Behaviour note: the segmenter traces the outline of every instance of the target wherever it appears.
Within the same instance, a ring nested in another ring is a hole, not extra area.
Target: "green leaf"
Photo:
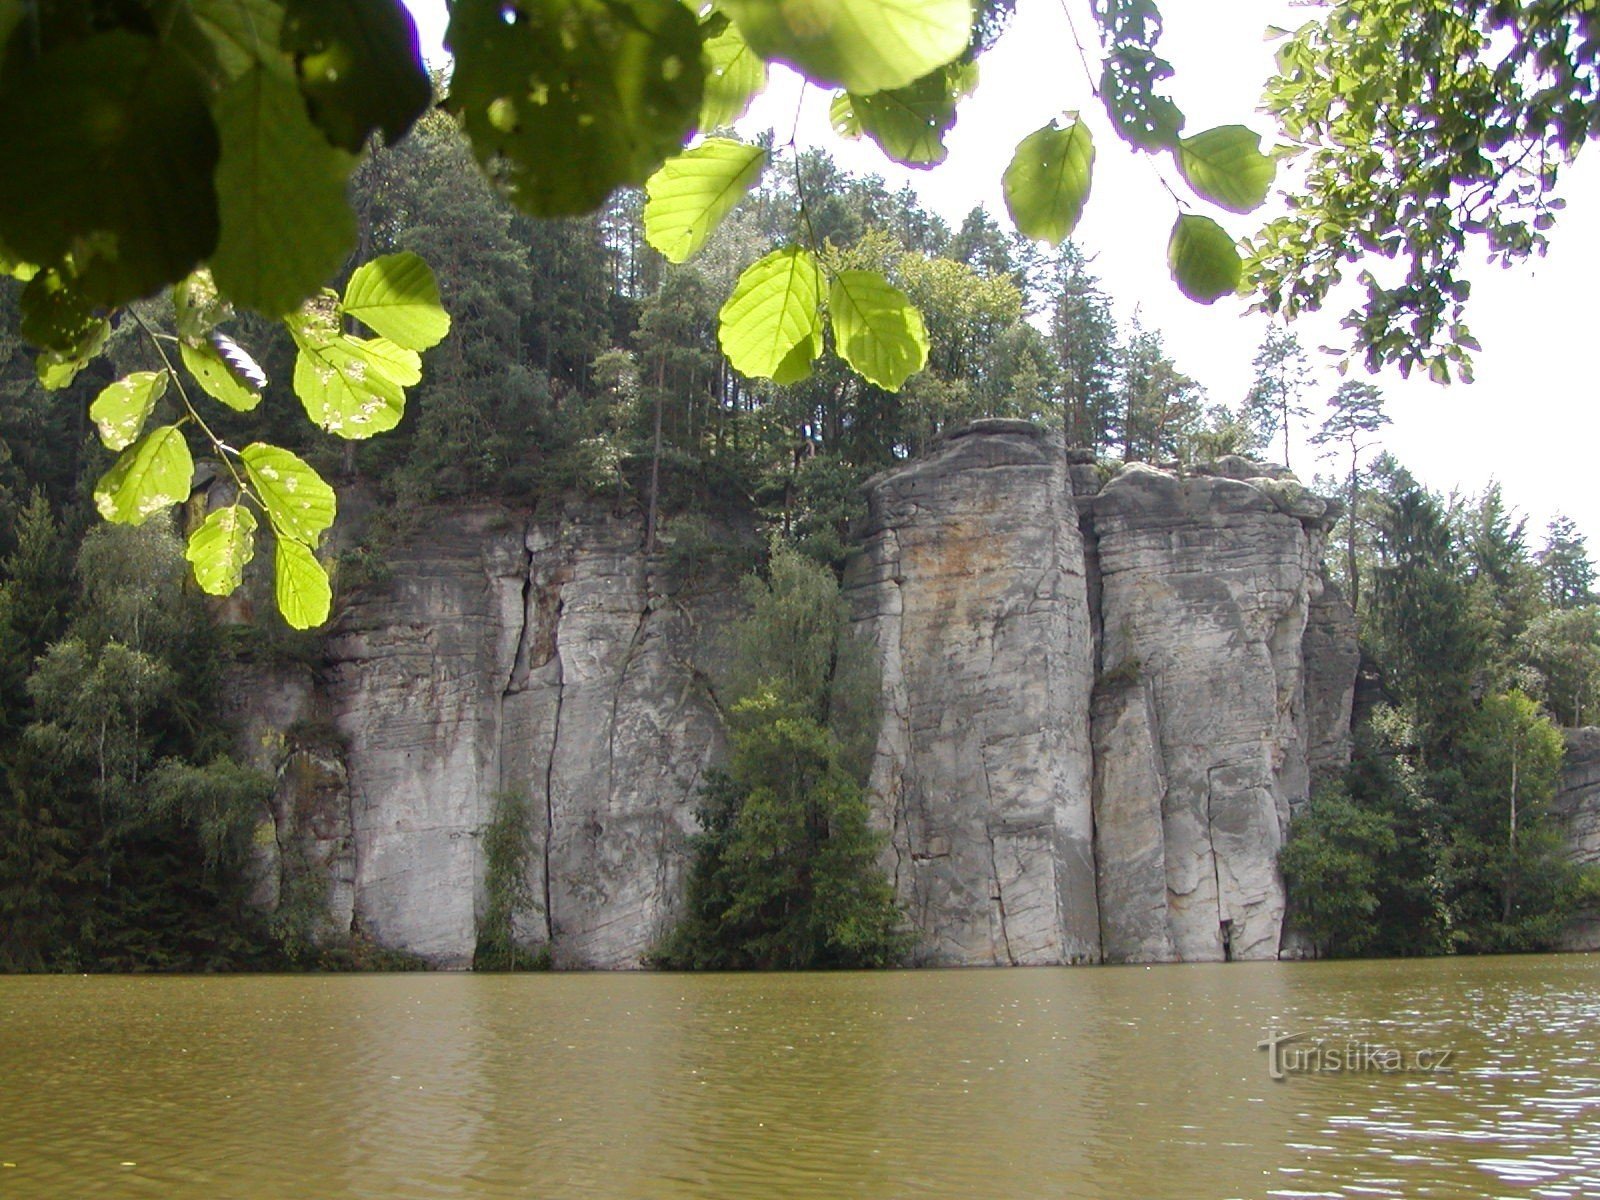
[[[389,145],[403,136],[432,101],[432,87],[421,56],[415,24],[405,6],[392,0],[286,0],[280,45],[293,57],[311,118],[332,144],[352,153],[360,152],[370,135],[380,130]]]
[[[772,374],[772,381],[780,385],[792,385],[803,381],[813,374],[813,364],[823,351],[823,338],[820,326],[813,334],[797,343]]]
[[[1080,219],[1090,191],[1095,151],[1089,126],[1073,112],[1065,129],[1052,122],[1022,139],[1002,179],[1007,207],[1018,230],[1028,237],[1057,245],[1069,236]]]
[[[416,354],[384,339],[363,339],[342,335],[325,342],[299,342],[293,385],[309,418],[323,429],[349,440],[362,440],[394,428],[403,417],[405,404],[404,388],[420,381],[420,360]]]
[[[940,68],[904,87],[863,95],[846,94],[834,100],[830,113],[835,130],[845,137],[870,136],[890,159],[911,167],[928,168],[944,162],[949,152],[943,141],[956,122],[958,103],[976,89],[979,71],[976,62],[958,61]]]
[[[178,337],[197,344],[211,333],[215,326],[231,316],[231,307],[221,297],[209,270],[201,267],[173,288],[173,301]]]
[[[594,210],[619,186],[642,184],[664,159],[679,150],[699,116],[704,71],[698,21],[679,0],[457,0],[445,39],[456,60],[448,104],[460,115],[479,162],[490,165],[517,207],[538,218],[577,215]]]
[[[816,82],[829,86],[841,86],[858,96],[905,86],[958,57],[969,44],[974,13],[970,0],[754,0],[719,0],[718,7],[732,18],[750,45],[765,59],[787,62]]]
[[[1168,262],[1171,275],[1184,295],[1197,302],[1207,304],[1237,291],[1242,273],[1242,262],[1234,241],[1224,229],[1209,217],[1187,214],[1179,217],[1172,230],[1168,250]]]
[[[110,450],[121,451],[138,438],[148,417],[167,388],[169,373],[164,370],[135,372],[105,387],[90,406],[89,413],[97,428],[101,442]]]
[[[241,503],[214,510],[191,535],[184,556],[192,565],[195,578],[202,590],[210,595],[227,596],[241,584],[244,567],[253,559],[257,522],[252,512]]]
[[[40,351],[35,362],[36,375],[41,385],[48,390],[60,390],[70,386],[80,371],[88,365],[92,357],[67,357],[52,351]],[[109,336],[109,325],[106,329]]]
[[[277,0],[158,0],[155,6],[157,27],[163,30],[163,40],[216,87],[221,87],[259,64],[273,66],[287,74],[289,64],[278,51],[284,8]]]
[[[819,308],[824,280],[815,258],[801,247],[784,247],[762,258],[742,272],[731,295],[719,312],[719,342],[731,365],[745,376],[771,378],[784,367],[795,348],[820,337],[821,319]]]
[[[251,486],[260,500],[279,539],[297,541],[314,548],[325,530],[333,524],[338,511],[334,490],[304,461],[287,450],[266,443],[252,443],[240,452]]]
[[[1170,64],[1153,54],[1148,47],[1126,44],[1116,46],[1106,54],[1099,90],[1106,111],[1122,140],[1139,150],[1154,151],[1175,146],[1185,122],[1184,114],[1170,99],[1155,92],[1156,85],[1173,74]]]
[[[242,412],[251,411],[260,403],[266,380],[259,368],[241,348],[221,334],[213,334],[214,341],[193,346],[180,341],[180,352],[184,365],[206,393],[231,409]],[[228,348],[235,356],[233,362],[223,355],[222,347]]]
[[[753,97],[766,87],[767,65],[746,43],[737,26],[732,24],[724,14],[714,12],[702,26],[706,36],[702,49],[705,77],[703,97],[697,127],[702,133],[731,125],[745,114]]]
[[[673,263],[682,263],[699,251],[720,222],[742,201],[759,179],[768,157],[761,147],[713,137],[690,150],[668,159],[647,182],[643,216],[646,241]]]
[[[290,311],[337,271],[354,241],[355,225],[344,191],[354,159],[330,147],[308,117],[303,100],[291,79],[257,66],[219,93],[214,106],[222,141],[222,155],[215,175],[221,207],[222,233],[211,266],[218,287],[233,301],[274,317]]]
[[[921,315],[903,291],[891,285],[878,271],[849,270],[836,273],[830,290],[829,311],[838,353],[849,365],[870,382],[889,391],[897,391],[909,377],[924,368],[929,344]]]
[[[93,493],[97,509],[104,519],[114,523],[140,525],[149,517],[187,499],[190,493],[193,471],[192,456],[178,426],[168,425],[151,431],[121,453],[115,464],[98,482]]]
[[[0,239],[21,259],[43,265],[59,263],[72,254],[77,291],[94,304],[111,306],[145,295],[180,279],[214,250],[218,235],[218,209],[211,179],[218,160],[218,141],[200,81],[181,57],[153,39],[116,29],[62,45],[18,69],[8,69],[0,86],[0,129],[5,130],[5,166],[0,172]]]
[[[437,281],[427,263],[413,252],[401,252],[376,258],[364,264],[355,271],[346,287],[342,305],[343,312],[361,321],[381,336],[406,349],[422,351],[435,345],[445,337],[451,327],[451,318],[442,306]]]
[[[70,280],[53,268],[38,273],[23,289],[19,298],[20,317],[18,330],[28,341],[65,359],[85,359],[104,344],[110,333],[109,324],[97,314],[93,305]]]
[[[331,588],[326,571],[307,547],[297,542],[281,538],[276,543],[274,554],[275,578],[275,598],[280,612],[291,627],[298,629],[314,628],[327,620],[331,605]]]
[[[1272,159],[1260,152],[1260,137],[1243,125],[1218,126],[1179,141],[1175,154],[1180,173],[1198,194],[1232,212],[1245,213],[1257,208],[1264,202],[1275,176],[1276,165]]]

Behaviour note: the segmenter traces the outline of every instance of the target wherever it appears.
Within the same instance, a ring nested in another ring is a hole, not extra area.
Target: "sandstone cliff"
[[[867,524],[844,583],[861,633],[875,644],[883,666],[884,712],[871,784],[888,841],[885,865],[919,934],[917,962],[987,964],[1271,958],[1278,954],[1284,901],[1274,855],[1314,775],[1338,769],[1346,755],[1355,651],[1349,610],[1320,577],[1324,502],[1238,459],[1200,476],[1130,466],[1111,477],[1025,422],[983,421],[947,438],[931,456],[871,481]],[[328,898],[328,924],[452,967],[470,962],[485,896],[480,835],[502,791],[533,800],[532,907],[518,933],[531,948],[548,947],[557,966],[635,966],[674,916],[699,784],[723,748],[714,688],[720,633],[739,610],[732,580],[683,580],[641,554],[637,525],[585,510],[537,520],[489,506],[439,510],[392,554],[394,583],[357,599],[341,614],[318,672],[243,688],[245,734],[281,777],[273,814],[264,814],[261,899],[270,905],[291,864],[313,864]],[[292,720],[328,728],[344,751],[273,739]]]
[[[1563,829],[1570,856],[1575,863],[1592,866],[1600,863],[1600,726],[1566,730],[1566,752],[1560,786],[1551,807]],[[1561,938],[1561,948],[1571,950],[1600,950],[1600,910],[1579,913],[1570,923]]]

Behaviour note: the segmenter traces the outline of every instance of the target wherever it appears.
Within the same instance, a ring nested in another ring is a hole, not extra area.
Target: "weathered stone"
[[[1177,956],[1185,961],[1276,957],[1285,897],[1276,864],[1293,800],[1301,798],[1306,777],[1302,653],[1315,545],[1305,526],[1254,484],[1219,476],[1180,478],[1135,463],[1124,470],[1095,498],[1091,515],[1099,549],[1104,673],[1140,680],[1148,690],[1160,747],[1160,773],[1165,782],[1162,816],[1170,934]],[[1106,762],[1102,777],[1138,777],[1138,766]]]
[[[1323,784],[1339,777],[1350,762],[1353,701],[1360,657],[1355,614],[1336,585],[1319,572],[1310,578],[1310,603],[1302,647],[1305,696],[1306,764],[1309,776],[1304,793],[1297,787],[1293,795],[1307,795]]]
[[[1092,660],[1082,549],[1060,446],[1027,422],[984,422],[945,440],[932,457],[879,477],[868,486],[869,513],[862,552],[846,574],[846,590],[861,631],[876,643],[882,664],[886,709],[872,780],[891,840],[890,871],[919,935],[918,961],[962,964],[1091,962],[1100,956],[1093,864],[1088,705]]]
[[[1562,829],[1569,856],[1574,862],[1586,865],[1600,864],[1600,726],[1565,730],[1566,750],[1561,779],[1550,810]],[[1600,911],[1585,911],[1577,914],[1569,923],[1560,940],[1560,948],[1570,950],[1600,950]]]
[[[1149,687],[1132,673],[1102,680],[1094,695],[1092,714],[1094,758],[1094,841],[1103,960],[1110,963],[1167,962],[1177,959],[1169,928],[1163,808],[1166,791],[1159,736]]]
[[[1297,484],[1244,460],[1185,477],[1134,464],[1112,475],[1028,422],[983,421],[941,439],[930,456],[872,480],[862,547],[846,574],[846,598],[882,663],[885,705],[871,782],[893,882],[919,935],[917,962],[998,964],[1270,957],[1278,951],[1283,898],[1275,860],[1292,807],[1346,760],[1354,658],[1352,617],[1317,571],[1326,516]],[[635,967],[671,924],[680,901],[698,787],[725,747],[712,687],[724,632],[742,609],[731,578],[680,579],[641,553],[639,524],[584,507],[540,520],[490,505],[435,509],[389,552],[393,582],[355,595],[327,641],[324,669],[258,672],[239,692],[246,758],[280,779],[271,812],[263,812],[259,901],[270,907],[301,865],[326,887],[330,932],[355,932],[443,967],[469,964],[486,898],[481,836],[503,794],[528,799],[531,909],[517,917],[517,939],[565,966]]]

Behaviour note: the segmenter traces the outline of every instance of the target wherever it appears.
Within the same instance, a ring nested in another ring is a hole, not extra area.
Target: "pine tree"
[[[1297,336],[1281,326],[1273,325],[1268,330],[1253,360],[1256,376],[1243,404],[1246,417],[1257,430],[1265,444],[1281,431],[1285,467],[1290,467],[1290,437],[1293,424],[1309,417],[1309,411],[1302,402],[1303,395],[1310,382],[1309,366]]]
[[[1546,592],[1551,604],[1559,608],[1570,609],[1594,603],[1597,598],[1594,592],[1596,572],[1587,550],[1586,540],[1570,517],[1558,514],[1549,523],[1545,548],[1538,556],[1539,565],[1543,573]]]
[[[1100,281],[1089,270],[1090,260],[1069,240],[1057,250],[1047,281],[1050,343],[1058,366],[1064,429],[1067,445],[1105,451],[1118,439],[1121,431],[1117,386],[1119,353],[1117,328],[1109,298],[1100,290]]]
[[[1346,580],[1349,603],[1353,609],[1359,609],[1361,591],[1357,550],[1362,454],[1376,444],[1375,434],[1391,420],[1382,410],[1383,394],[1374,385],[1354,380],[1342,383],[1327,402],[1331,411],[1311,440],[1313,445],[1335,447],[1347,454],[1345,531],[1346,535]]]

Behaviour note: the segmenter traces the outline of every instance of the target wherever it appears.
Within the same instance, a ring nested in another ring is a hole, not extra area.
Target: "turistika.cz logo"
[[[1256,1049],[1267,1051],[1269,1077],[1278,1082],[1296,1074],[1388,1074],[1403,1073],[1446,1074],[1454,1072],[1455,1049],[1447,1047],[1404,1049],[1356,1040],[1337,1041],[1313,1040],[1307,1033],[1275,1034],[1256,1044]]]

